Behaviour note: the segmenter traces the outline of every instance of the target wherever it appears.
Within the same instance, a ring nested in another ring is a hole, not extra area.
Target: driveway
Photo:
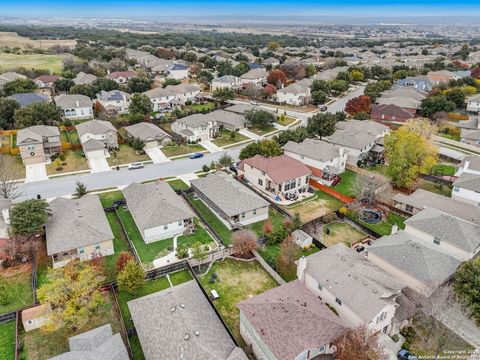
[[[26,165],[26,181],[24,182],[32,182],[39,181],[48,180],[48,178],[45,163],[37,163],[39,164],[34,164]]]
[[[91,171],[91,173],[95,173],[109,171],[111,170],[106,158],[105,155],[93,154],[91,154],[87,153],[86,155]]]
[[[211,153],[219,152],[224,150],[211,142],[212,141],[207,140],[203,140],[205,141],[201,141],[200,144],[201,145]]]
[[[153,147],[149,148],[144,148],[144,150],[149,157],[150,157],[154,164],[170,161],[164,154],[160,149],[159,147]]]
[[[254,140],[262,140],[263,138],[263,136],[258,135],[250,131],[245,128],[239,130],[239,133],[250,138]]]

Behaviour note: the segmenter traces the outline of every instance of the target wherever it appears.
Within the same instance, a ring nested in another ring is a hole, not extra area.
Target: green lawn
[[[59,160],[61,165],[58,167],[55,161],[47,165],[46,164],[47,174],[52,175],[84,170],[88,170],[89,168],[88,162],[84,156],[82,151],[66,150],[64,153],[65,157],[63,161]]]
[[[107,158],[107,161],[110,166],[129,164],[133,162],[146,161],[150,160],[149,156],[145,154],[136,154],[136,152],[133,148],[125,144],[121,144],[123,145],[119,145],[119,150],[110,152],[110,157]]]
[[[276,122],[281,125],[284,126],[288,126],[296,121],[296,119],[288,116],[282,115],[281,115],[277,118]]]
[[[105,265],[106,277],[105,282],[109,282],[115,280],[117,271],[116,270],[116,262],[120,253],[123,252],[129,252],[128,241],[125,236],[121,227],[121,224],[114,212],[107,212],[106,216],[113,233],[114,237],[113,241],[114,249],[114,254],[106,257],[105,260]]]
[[[213,302],[215,306],[230,330],[240,344],[245,344],[240,334],[239,320],[239,311],[237,304],[241,301],[264,292],[278,285],[262,267],[258,262],[247,262],[230,259],[226,259],[212,265],[208,273],[200,278],[201,283],[208,294],[213,288],[217,291],[220,297]],[[217,279],[214,283],[210,283],[210,278],[213,273],[217,274]]]
[[[270,133],[276,131],[276,128],[272,125],[268,125],[264,126],[258,126],[249,128],[248,130],[258,135],[262,136]]]
[[[280,271],[277,267],[277,263],[280,252],[280,244],[273,244],[271,245],[267,245],[262,247],[258,249],[258,252],[262,257],[272,268],[276,270],[283,279],[288,282],[297,279],[296,273],[292,273],[284,272]],[[308,249],[299,249],[298,256],[294,259],[297,260],[303,256],[308,256],[321,250],[313,245]]]
[[[76,130],[72,130],[67,132],[66,131],[66,135],[68,139],[68,143],[69,142],[73,144],[80,144],[80,143],[77,131]]]
[[[211,142],[220,147],[223,147],[231,145],[242,141],[251,140],[248,137],[238,132],[232,132],[236,135],[232,138],[231,137],[232,131],[224,129],[223,128],[220,132],[220,136]]]
[[[186,184],[183,180],[179,179],[175,179],[175,180],[168,181],[168,183],[174,190],[178,190],[183,191],[187,190],[191,187],[190,186]]]
[[[217,217],[205,204],[201,199],[193,200],[193,194],[189,194],[188,197],[191,202],[196,209],[200,212],[205,219],[215,231],[221,239],[225,245],[230,245],[231,239],[232,231],[227,228]]]
[[[431,173],[434,175],[438,173],[439,175],[442,174],[448,176],[452,176],[455,174],[456,170],[455,166],[448,164],[437,164],[432,167]]]
[[[315,190],[314,196],[298,202],[284,207],[292,216],[295,212],[299,213],[301,220],[305,223],[318,218],[336,210],[340,209],[344,204],[339,200],[319,190]]]
[[[170,279],[170,280],[174,286],[188,281],[193,279],[192,276],[188,270],[181,270],[183,271],[176,272],[172,274],[169,275]]]
[[[370,224],[362,221],[358,218],[357,213],[348,212],[347,215],[349,218],[361,224],[367,228],[374,231],[381,236],[390,235],[392,229],[392,225],[397,224],[400,230],[405,228],[404,222],[406,219],[400,216],[393,213],[387,213],[387,219],[380,222],[376,224]]]
[[[272,221],[273,229],[283,226],[283,223],[286,219],[283,215],[271,207],[269,209],[269,219]],[[263,228],[265,221],[261,221],[245,226],[247,227],[244,228],[253,230],[259,237],[263,236],[264,234]]]
[[[2,360],[15,360],[16,332],[16,321],[11,321],[6,323],[0,324],[0,352]]]
[[[347,170],[342,174],[341,175],[341,182],[334,187],[332,188],[335,190],[347,196],[352,197],[356,197],[355,191],[354,186],[355,188],[355,183],[357,178],[357,174],[355,172],[348,170]]]
[[[189,235],[181,235],[177,240],[178,245],[181,245],[189,247],[198,242],[206,245],[211,243],[214,241],[205,229],[200,223],[199,218],[194,218],[195,225],[195,229],[196,229],[194,233]]]
[[[179,145],[175,144],[177,145],[165,146],[160,150],[168,157],[179,156],[197,152],[205,151],[206,149],[202,146],[198,144],[181,144]]]
[[[215,103],[211,102],[208,102],[204,104],[193,104],[186,107],[186,109],[190,109],[191,110],[200,112],[209,110],[213,110],[215,107]]]
[[[99,194],[98,195],[101,201],[102,205],[102,206],[106,207],[112,205],[114,201],[120,200],[124,198],[124,197],[121,191],[117,190],[116,191],[112,191]]]
[[[322,242],[326,247],[332,246],[339,243],[344,243],[347,247],[351,247],[355,243],[359,241],[367,235],[352,226],[346,223],[342,222],[333,222],[323,226]]]
[[[32,272],[30,264],[27,264],[0,270],[0,284],[2,284],[6,287],[6,291],[9,296],[8,304],[0,305],[0,314],[2,314],[29,306],[33,305],[32,276]]]
[[[63,67],[63,59],[66,57],[63,55],[54,55],[32,54],[23,54],[21,55],[4,53],[0,53],[0,71],[2,72],[10,70],[15,68],[22,67],[29,69],[33,69],[46,70],[58,74],[62,71]]]

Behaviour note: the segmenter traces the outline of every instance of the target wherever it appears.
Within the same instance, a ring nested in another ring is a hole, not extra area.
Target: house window
[[[164,230],[167,230],[168,228],[168,224],[164,225]]]
[[[321,355],[322,354],[325,352],[326,348],[326,346],[324,345],[320,347],[319,346],[318,351]]]
[[[321,284],[319,282],[318,284],[318,288],[321,292],[323,288]]]
[[[82,254],[84,253],[84,249],[83,248],[79,248],[79,253]],[[64,255],[65,255],[65,254],[64,253]]]
[[[406,205],[405,210],[408,212],[412,213],[413,211],[413,206],[411,205]]]
[[[440,239],[436,237],[434,237],[433,243],[437,245],[441,244],[440,243]]]
[[[293,180],[290,180],[284,183],[285,184],[284,186],[284,190],[287,191],[291,189],[294,189],[296,186],[296,179],[291,179]]]
[[[183,224],[183,220],[179,220],[178,222],[178,226],[180,226],[180,228]]]
[[[253,209],[253,215],[256,215],[257,211],[257,209]]]
[[[98,245],[95,245],[95,249],[98,250],[100,250],[100,244],[96,244]]]
[[[336,298],[335,301],[340,305],[342,305],[342,303],[340,299]]]
[[[242,213],[241,216],[243,218],[245,218],[245,213]]]
[[[262,179],[258,179],[258,184],[261,186],[263,186],[263,180]]]
[[[299,178],[297,182],[297,183],[298,188],[301,184],[301,178]]]

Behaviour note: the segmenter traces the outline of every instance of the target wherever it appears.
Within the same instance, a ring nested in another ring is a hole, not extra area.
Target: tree
[[[352,191],[355,197],[362,200],[366,200],[368,204],[374,204],[376,201],[376,190],[386,183],[381,177],[372,174],[364,175],[358,173],[353,184]]]
[[[320,90],[315,91],[311,92],[311,96],[312,102],[314,105],[320,105],[325,103],[327,99],[327,95],[324,91]]]
[[[149,97],[143,94],[136,93],[132,95],[129,108],[130,113],[134,113],[144,115],[150,114],[153,110],[153,106],[151,102]]]
[[[214,78],[213,74],[210,72],[205,70],[198,72],[197,77],[198,81],[206,85],[211,83]]]
[[[350,74],[351,76],[354,81],[358,81],[359,82],[364,81],[365,77],[362,71],[355,69],[350,72]]]
[[[70,94],[77,94],[86,96],[90,98],[94,98],[96,95],[96,88],[92,85],[94,84],[79,84],[70,88],[69,93]]]
[[[131,261],[135,261],[134,257],[128,252],[126,251],[121,251],[116,261],[116,267],[117,273],[123,270],[128,262]]]
[[[291,221],[290,229],[292,232],[296,230],[299,230],[302,226],[302,222],[300,216],[301,215],[297,212],[295,212],[293,217]]]
[[[330,86],[331,90],[337,93],[337,94],[342,93],[348,90],[349,86],[348,82],[344,80],[333,80],[331,81],[330,82]]]
[[[200,242],[196,242],[192,245],[191,249],[192,253],[192,258],[198,261],[200,267],[202,266],[201,263],[207,258],[208,252],[208,246],[203,244]]]
[[[280,48],[280,44],[276,41],[269,41],[267,45],[267,48],[271,51],[275,51],[279,49]]]
[[[396,131],[389,134],[385,137],[385,155],[388,163],[386,171],[387,175],[391,178],[394,183],[399,186],[411,186],[421,172],[428,173],[433,165],[437,163],[437,148],[430,143],[425,137],[407,126],[404,126]]]
[[[47,274],[48,282],[40,287],[37,292],[40,303],[51,305],[52,309],[49,323],[45,329],[47,331],[52,331],[60,329],[64,329],[68,332],[72,332],[86,327],[95,313],[104,303],[103,297],[99,289],[105,277],[99,275],[97,270],[93,265],[86,261],[72,260],[66,266],[56,269],[50,269]]]
[[[133,138],[129,143],[129,144],[133,149],[137,151],[141,151],[143,150],[145,146],[145,142],[142,139],[138,138]]]
[[[476,79],[480,79],[480,66],[476,66],[478,67],[473,67],[471,70],[471,77],[475,78]]]
[[[92,83],[93,89],[94,87],[95,94],[100,92],[101,91],[109,91],[116,90],[120,87],[119,86],[114,80],[106,78],[98,78]]]
[[[223,153],[221,157],[219,158],[218,163],[224,168],[225,168],[229,166],[233,163],[233,161],[232,157],[227,154],[228,153]]]
[[[359,96],[351,99],[347,101],[345,109],[345,111],[351,115],[355,115],[355,114],[363,112],[364,113],[370,113],[371,107],[371,101],[370,97],[363,95]]]
[[[212,94],[215,99],[225,102],[229,100],[233,100],[235,98],[235,94],[233,90],[229,88],[225,87],[220,87],[222,88],[218,88],[212,92],[214,93]]]
[[[306,128],[308,133],[313,136],[317,136],[321,138],[323,137],[332,135],[335,131],[335,125],[337,120],[334,114],[326,113],[318,113],[307,119],[307,126]]]
[[[61,110],[53,103],[40,102],[42,103],[34,103],[27,106],[23,108],[16,110],[14,114],[14,119],[16,128],[20,129],[35,125],[54,125],[60,123],[61,119]]]
[[[273,140],[277,142],[280,146],[284,146],[288,141],[293,141],[299,143],[303,142],[308,136],[308,133],[305,127],[301,126],[294,129],[288,129],[279,133],[279,134],[274,137],[273,136]]]
[[[383,352],[383,347],[379,341],[379,333],[375,333],[369,329],[366,325],[361,325],[363,326],[348,330],[346,334],[338,339],[334,344],[336,348],[335,359],[342,360],[349,360],[353,359],[360,360],[386,360],[390,358]]]
[[[291,235],[285,238],[280,245],[280,252],[277,263],[277,269],[285,276],[289,278],[291,277],[294,278],[296,273],[296,269],[295,260],[297,260],[300,254],[300,249],[298,245],[294,242]]]
[[[119,290],[128,292],[130,294],[134,294],[144,285],[145,281],[145,275],[141,265],[134,260],[129,260],[118,274],[117,277],[117,282]]]
[[[463,300],[471,312],[472,316],[479,325],[480,323],[480,258],[476,258],[462,263],[455,273],[453,284],[453,289],[458,297]]]
[[[14,176],[8,167],[4,158],[4,155],[0,155],[0,198],[9,199],[13,200],[18,197],[18,183],[15,181]]]
[[[267,82],[270,84],[274,85],[277,89],[287,82],[287,77],[285,73],[281,70],[280,69],[276,69],[271,71],[267,78]]]
[[[233,250],[235,254],[240,255],[246,255],[255,250],[256,250],[258,246],[257,241],[257,236],[255,232],[251,230],[240,230],[233,233],[232,238]]]
[[[12,99],[4,98],[0,98],[0,128],[4,129],[13,127],[14,121],[14,114],[17,109],[20,109],[20,104],[16,100]]]
[[[264,86],[262,90],[263,94],[264,94],[268,97],[271,96],[276,93],[277,89],[274,85],[270,84],[268,84]]]
[[[278,156],[283,154],[283,150],[278,144],[278,143],[272,140],[265,139],[260,141],[252,143],[243,148],[240,152],[239,158],[241,160],[252,157],[258,154],[263,156],[268,157]]]
[[[317,72],[317,70],[314,64],[308,64],[305,69],[306,75],[306,77],[310,77],[316,74]]]
[[[133,93],[142,93],[147,91],[150,90],[153,85],[154,81],[153,80],[146,77],[136,77],[129,79],[127,83],[127,88]]]
[[[422,115],[426,117],[430,117],[434,114],[438,112],[442,112],[443,111],[448,113],[455,110],[456,106],[454,102],[447,99],[446,95],[441,93],[437,93],[437,94],[424,98],[421,103],[421,111]]]
[[[59,79],[54,82],[54,87],[57,92],[66,93],[75,85],[74,81],[71,79],[65,78],[61,78],[63,79]]]
[[[465,104],[466,96],[463,91],[459,88],[454,88],[450,90],[449,90],[446,95],[447,100],[451,101],[455,104],[457,108],[463,108]]]
[[[27,79],[21,78],[14,80],[5,84],[3,88],[3,90],[6,96],[8,96],[19,93],[27,93],[32,92],[36,89],[38,88],[38,87],[33,80],[26,78]]]
[[[271,125],[275,122],[275,115],[272,113],[268,111],[260,109],[253,109],[245,112],[245,119],[250,127],[265,127]]]
[[[234,69],[235,71],[235,76],[240,76],[248,72],[250,69],[249,65],[245,62],[240,62],[240,63],[236,65]]]
[[[177,79],[171,78],[166,78],[162,84],[162,87],[165,88],[170,85],[177,85],[181,84],[181,81]]]
[[[73,197],[76,198],[80,198],[86,195],[88,192],[87,188],[83,182],[77,181],[76,184],[76,188],[74,194],[73,192]]]
[[[312,83],[312,84],[310,87],[312,93],[316,91],[322,91],[327,94],[328,94],[331,92],[330,83],[324,80],[314,80]]]
[[[11,208],[10,220],[11,230],[13,235],[28,238],[42,232],[42,229],[48,218],[48,203],[42,199],[30,199],[16,204]]]

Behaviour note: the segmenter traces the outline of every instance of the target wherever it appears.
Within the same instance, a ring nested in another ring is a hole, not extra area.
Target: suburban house
[[[310,87],[313,82],[313,79],[306,78],[278,90],[276,94],[278,103],[284,103],[295,106],[299,106],[309,104],[311,100],[311,96]]]
[[[253,353],[257,359],[283,360],[304,359],[317,359],[320,354],[331,354],[335,351],[332,343],[343,335],[347,330],[345,323],[326,306],[319,298],[306,288],[300,280],[296,280],[247,299],[239,303],[240,313],[240,332],[247,345],[251,345]]]
[[[190,182],[195,195],[203,201],[222,222],[226,226],[230,229],[237,228],[241,228],[245,225],[254,223],[268,219],[269,213],[269,203],[261,197],[227,174],[220,171],[192,181]]]
[[[171,142],[172,137],[158,126],[151,123],[141,122],[136,124],[128,126],[124,128],[128,138],[137,138],[143,141],[145,145],[144,148],[150,148],[164,145]]]
[[[44,75],[37,77],[35,80],[35,82],[40,89],[48,88],[53,89],[55,81],[60,80],[62,76],[56,75]]]
[[[346,247],[342,242],[321,251],[298,260],[297,269],[297,278],[323,302],[334,308],[341,318],[350,326],[355,327],[363,324],[368,326],[372,331],[392,334],[399,330],[392,327],[392,321],[399,305],[396,301],[405,285],[393,278],[356,251]]]
[[[17,135],[17,145],[19,148],[21,157],[24,165],[27,165],[40,163],[44,163],[49,160],[50,156],[58,153],[62,150],[61,146],[59,129],[55,126],[37,125],[18,130]]]
[[[19,94],[14,94],[6,98],[11,99],[17,101],[20,105],[21,109],[29,105],[36,103],[44,103],[48,102],[48,96],[44,95],[40,93],[17,93]]]
[[[265,157],[261,155],[254,155],[256,156],[243,160],[238,167],[238,175],[247,181],[253,186],[274,196],[281,194],[283,196],[288,193],[297,193],[306,190],[309,186],[309,179],[311,175],[310,169],[301,162],[286,155],[271,157]]]
[[[84,95],[71,95],[63,94],[55,97],[54,99],[55,103],[62,111],[64,117],[69,119],[74,120],[88,119],[93,117],[93,109],[92,111],[93,104],[90,98]]]
[[[200,92],[200,86],[193,84],[180,84],[176,85],[169,85],[164,89],[176,95],[175,96],[177,104],[184,105],[189,101],[192,102],[196,102],[197,96]]]
[[[110,324],[107,324],[83,333],[73,336],[68,339],[69,347],[70,351],[51,358],[49,360],[91,360],[95,359],[102,360],[129,360],[129,356],[120,333],[113,334],[113,332]]]
[[[50,304],[43,304],[26,309],[21,312],[22,318],[21,316],[23,326],[26,332],[41,328],[46,325],[50,321],[49,317],[52,311]]]
[[[480,175],[464,172],[454,181],[452,192],[452,198],[464,202],[469,203],[475,206],[480,206]]]
[[[418,89],[425,92],[429,92],[431,91],[433,86],[431,82],[427,76],[423,75],[418,75],[420,76],[415,76],[413,77],[409,76],[403,79],[398,79],[400,80],[395,81],[395,85],[400,86],[413,88]]]
[[[241,85],[241,82],[239,78],[235,76],[231,75],[226,75],[219,77],[212,80],[211,85],[211,90],[214,91],[218,89],[224,88],[228,88],[233,90],[237,90]]]
[[[188,79],[189,77],[189,73],[190,69],[187,65],[178,63],[174,63],[167,67],[166,72],[167,77],[169,78],[178,79],[176,80]]]
[[[371,110],[370,119],[381,122],[400,122],[402,123],[414,118],[413,114],[403,108],[393,104],[373,104]]]
[[[323,175],[332,174],[338,175],[344,172],[347,160],[347,153],[343,147],[332,144],[325,141],[307,138],[303,142],[299,143],[289,141],[283,146],[284,154],[305,164],[311,171],[313,176],[317,176],[321,180]]]
[[[229,130],[236,131],[246,128],[247,124],[244,116],[236,113],[223,110],[214,110],[206,115],[215,121],[216,121],[217,125],[224,128]]]
[[[97,102],[99,102],[105,110],[108,115],[111,115],[127,113],[129,108],[130,104],[131,95],[122,91],[118,90],[106,91],[103,90],[96,94]]]
[[[84,145],[90,140],[95,140],[103,144],[105,149],[114,149],[118,148],[118,138],[117,134],[118,132],[111,122],[102,120],[95,119],[81,123],[76,125],[76,128],[81,144]]]
[[[277,59],[273,57],[269,57],[269,58],[263,60],[262,63],[265,66],[270,66],[274,67],[280,65],[280,61]]]
[[[109,79],[114,81],[118,84],[125,84],[131,79],[137,77],[137,75],[135,71],[116,71],[109,73],[106,77]]]
[[[153,106],[153,111],[159,112],[173,107],[177,104],[176,97],[176,93],[170,90],[165,89],[161,87],[158,87],[147,91],[143,94],[150,98],[150,100]]]
[[[257,68],[255,69],[249,70],[248,72],[240,76],[240,80],[243,87],[254,86],[255,86],[259,87],[267,83],[267,78],[269,74],[265,69],[261,68]]]
[[[27,77],[21,74],[20,74],[13,72],[7,72],[0,74],[0,89],[3,89],[4,85],[15,80],[20,79],[26,79]]]
[[[193,114],[176,120],[171,126],[172,131],[184,138],[188,141],[193,142],[208,140],[215,138],[218,135],[219,129],[217,122],[208,115],[197,113],[199,114]]]
[[[468,128],[461,128],[460,135],[460,141],[468,144],[476,146],[480,146],[480,129],[476,128],[472,129]]]
[[[409,87],[396,87],[391,89],[384,92],[381,97],[376,100],[377,104],[384,105],[395,105],[411,113],[414,118],[417,114],[417,113],[421,108],[421,102],[427,95],[427,93],[421,90],[415,88]]]
[[[87,85],[91,84],[97,80],[97,76],[93,75],[94,74],[89,74],[82,72],[81,72],[77,74],[77,76],[73,79],[72,79],[76,86],[77,85]]]
[[[128,307],[146,360],[206,359],[211,360],[247,360],[246,354],[238,347],[230,336],[219,317],[210,304],[195,279],[187,282],[128,302]]]
[[[126,201],[127,206],[146,244],[183,234],[186,231],[192,230],[194,214],[181,197],[177,195],[167,182],[161,181],[157,181],[159,182],[142,184],[136,183],[132,183],[122,190]]]
[[[45,226],[47,249],[47,254],[52,257],[53,268],[64,267],[71,259],[90,260],[94,257],[102,256],[106,256],[114,254],[113,240],[114,237],[99,198],[94,195],[87,195],[77,199],[70,199],[58,197],[49,203],[49,208],[51,213]]]
[[[478,113],[480,112],[480,95],[476,95],[467,98],[467,111]]]

